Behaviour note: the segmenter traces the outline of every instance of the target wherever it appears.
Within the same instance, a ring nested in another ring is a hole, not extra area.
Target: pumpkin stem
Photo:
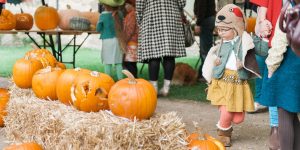
[[[21,14],[25,13],[24,12],[22,8],[20,7]]]
[[[45,6],[46,5],[45,0],[42,0],[42,5]]]
[[[136,78],[127,70],[122,70],[122,73],[126,75],[129,79],[129,83],[131,84],[135,84],[138,82],[134,79]]]
[[[92,8],[88,11],[92,12]]]
[[[67,9],[71,9],[71,6],[68,4],[66,5]]]

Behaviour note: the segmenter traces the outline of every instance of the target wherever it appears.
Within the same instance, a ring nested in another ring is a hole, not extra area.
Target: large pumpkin
[[[249,33],[254,33],[255,32],[256,18],[254,17],[250,17],[246,19],[247,22],[246,27],[246,31]]]
[[[16,18],[9,10],[3,9],[2,8],[2,13],[0,15],[0,30],[11,30],[15,28],[16,24]]]
[[[95,11],[93,12],[91,8],[90,11],[85,12],[81,12],[81,16],[87,19],[91,22],[91,25],[96,27],[100,14],[99,12]]]
[[[0,88],[0,127],[3,127],[4,126],[4,122],[3,117],[6,116],[7,112],[6,111],[6,107],[8,100],[9,102],[10,95],[7,89]]]
[[[40,70],[35,73],[32,79],[32,89],[36,96],[39,98],[49,100],[47,99],[53,100],[57,100],[56,88],[56,84],[59,76],[60,76],[63,71],[61,68],[51,68],[49,65],[48,67]]]
[[[145,119],[150,118],[153,114],[156,108],[157,100],[157,95],[155,90],[152,84],[147,81],[143,79],[135,79],[133,75],[129,72],[125,70],[123,72],[129,77],[127,78],[119,81],[112,87],[110,92],[109,93],[108,100],[109,106],[111,110],[115,115],[132,119],[136,118],[142,120],[140,119]]]
[[[57,10],[55,8],[47,6],[39,6],[35,12],[34,17],[36,26],[41,30],[47,30],[54,29],[58,26],[59,22],[59,16]]]
[[[21,88],[31,88],[32,82],[32,78],[35,72],[38,70],[43,68],[43,66],[41,62],[35,59],[31,59],[27,56],[24,58],[20,58],[22,59],[17,60],[13,67],[13,79],[16,85]]]
[[[43,150],[42,146],[41,146],[38,144],[34,142],[26,142],[28,143],[16,144],[14,144],[6,147],[2,150]]]
[[[70,90],[71,91],[72,84],[73,84],[76,77],[81,73],[90,73],[90,71],[86,69],[74,68],[76,69],[68,69],[63,72],[58,79],[56,87],[56,91],[58,99],[63,103],[67,105],[71,105],[72,103],[71,94]]]
[[[107,99],[108,92],[109,92],[114,83],[114,80],[108,75],[94,71],[89,74],[79,74],[77,78],[75,79],[74,84],[71,89],[71,96],[73,104],[78,110],[89,112],[96,112],[100,110],[107,109],[109,109]]]
[[[31,58],[32,59],[36,59],[40,61],[44,67],[50,66],[52,67],[56,67],[57,63],[57,61],[55,57],[51,54],[51,52],[45,49],[34,49],[36,50],[32,50],[25,53],[25,57],[27,56]]]
[[[24,13],[22,9],[21,8],[21,12],[22,13],[18,14],[15,15],[16,19],[16,25],[15,29],[18,30],[30,30],[32,28],[33,24],[33,19],[32,15],[28,13]]]
[[[63,29],[64,30],[70,30],[70,28],[69,23],[71,18],[74,17],[79,17],[81,15],[79,11],[77,10],[71,9],[71,6],[69,5],[67,5],[67,9],[65,10],[59,10],[58,14],[59,13],[60,22],[59,20],[59,28]]]

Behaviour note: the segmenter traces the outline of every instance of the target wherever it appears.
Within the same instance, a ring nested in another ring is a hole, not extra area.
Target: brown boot
[[[231,137],[233,129],[232,126],[230,129],[226,130],[217,129],[218,139],[220,141],[224,144],[225,147],[230,147],[231,145]]]
[[[271,126],[271,130],[269,140],[269,149],[272,150],[280,150],[280,146],[279,137],[278,127],[273,126],[272,128]]]

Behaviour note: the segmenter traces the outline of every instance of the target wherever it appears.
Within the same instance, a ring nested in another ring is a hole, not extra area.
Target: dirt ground
[[[159,98],[156,112],[160,113],[172,111],[176,111],[181,118],[182,116],[182,120],[186,125],[187,129],[190,131],[194,131],[193,122],[194,121],[198,122],[204,133],[208,133],[216,137],[216,127],[215,125],[218,119],[218,112],[216,107],[212,106],[208,103],[202,102],[198,102],[187,100],[177,100],[163,99]],[[268,113],[259,113],[257,114],[247,114],[245,120],[242,124],[234,126],[233,136],[232,138],[233,142],[233,146],[226,150],[264,150],[268,149],[267,144],[267,140],[269,132],[268,119]],[[8,142],[4,134],[3,129],[0,128],[0,149],[2,149]],[[0,87],[7,86],[8,84],[6,80],[0,77]]]

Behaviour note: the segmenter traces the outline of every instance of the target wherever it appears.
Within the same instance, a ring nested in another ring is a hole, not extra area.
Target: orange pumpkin
[[[36,59],[40,61],[43,65],[45,67],[49,66],[54,67],[57,65],[57,61],[55,57],[51,54],[51,52],[45,49],[35,49],[30,51],[25,54],[25,58],[27,56],[31,58],[32,59]]]
[[[63,29],[64,30],[70,30],[69,21],[70,23],[71,18],[75,17],[79,17],[80,16],[80,12],[77,10],[71,9],[71,6],[69,5],[67,5],[67,9],[65,10],[61,10],[57,13],[59,13],[60,22],[59,20],[59,28]]]
[[[79,74],[77,78],[75,79],[74,84],[71,89],[71,96],[73,104],[77,109],[82,111],[89,112],[96,112],[100,110],[109,109],[107,99],[108,92],[109,92],[111,88],[114,83],[114,80],[108,75],[94,71],[89,74]]]
[[[194,140],[188,145],[188,149],[191,150],[199,149],[200,150],[219,150],[219,148],[214,144],[215,143],[209,140]]]
[[[249,17],[248,19],[247,17],[246,31],[249,33],[254,33],[255,32],[256,18],[254,17]]]
[[[41,30],[47,30],[54,29],[58,26],[59,22],[59,16],[57,10],[55,8],[48,6],[39,6],[35,12],[34,17],[36,26]]]
[[[194,140],[198,140],[200,135],[197,133],[193,133],[189,135],[187,139],[188,144],[189,143]]]
[[[216,139],[208,134],[204,134],[205,139],[212,141],[219,149],[220,150],[226,150],[226,149],[223,143],[220,141]]]
[[[4,126],[4,122],[3,117],[6,116],[7,112],[6,111],[6,107],[8,100],[9,102],[10,95],[7,89],[0,88],[0,127],[3,127]]]
[[[30,59],[27,55],[25,58],[20,58],[22,59],[17,60],[13,67],[13,79],[16,85],[21,88],[31,88],[32,82],[32,78],[35,72],[38,70],[43,68],[43,66],[40,61],[34,59]]]
[[[2,8],[2,13],[0,15],[0,30],[11,30],[15,28],[16,24],[16,18],[9,10],[3,9]]]
[[[6,147],[2,150],[43,150],[42,146],[41,146],[38,144],[34,142],[26,142],[28,143],[16,144],[14,144]]]
[[[91,8],[90,11],[85,12],[81,12],[81,16],[87,19],[91,22],[91,25],[96,27],[100,14],[100,13],[96,11],[94,13]]]
[[[108,100],[109,106],[111,110],[115,115],[128,118],[130,119],[134,119],[135,117],[140,120],[150,118],[153,114],[156,108],[157,100],[157,95],[155,90],[151,83],[143,79],[135,79],[133,75],[128,71],[123,69],[123,73],[127,75],[129,77],[127,78],[119,81],[112,87],[110,92],[109,93]]]
[[[16,19],[16,25],[15,29],[18,30],[30,30],[32,28],[33,24],[33,17],[32,15],[28,13],[24,13],[22,9],[21,8],[21,12],[22,13],[18,14],[15,15]]]
[[[40,70],[35,73],[32,79],[32,89],[35,94],[38,98],[44,99],[57,100],[56,89],[56,85],[58,78],[61,74],[64,71],[60,68],[52,68],[49,66],[45,68]]]
[[[73,83],[74,83],[75,78],[81,73],[90,73],[90,71],[86,69],[74,68],[76,69],[68,69],[63,72],[59,77],[57,82],[56,89],[57,96],[60,102],[64,103],[64,104],[68,105],[72,104],[71,94],[71,90],[70,92]]]

